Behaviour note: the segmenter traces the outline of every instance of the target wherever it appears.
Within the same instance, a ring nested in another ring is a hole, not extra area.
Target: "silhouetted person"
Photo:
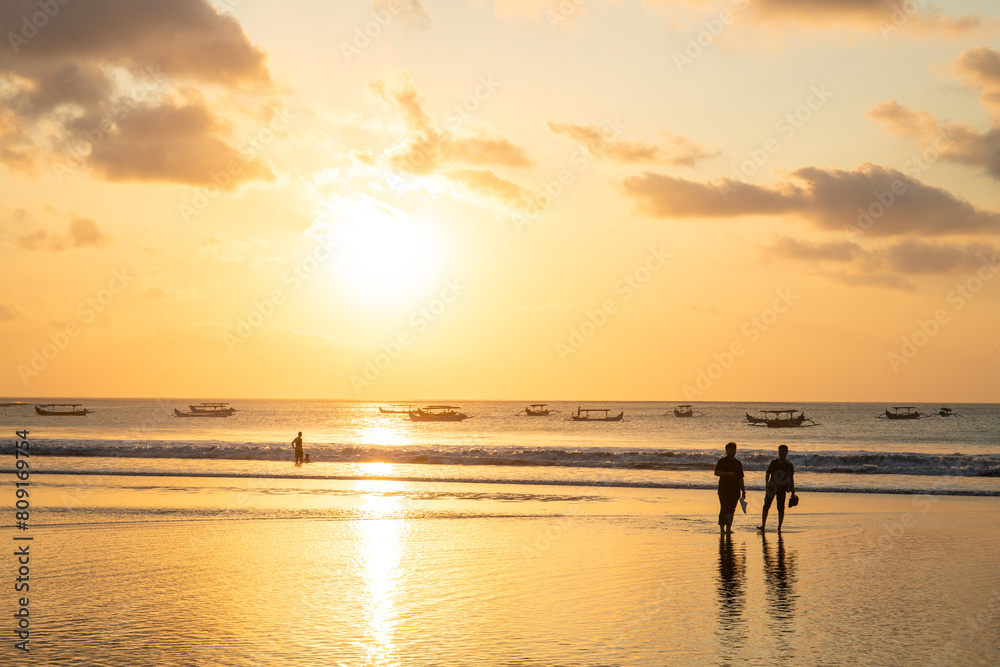
[[[744,475],[741,462],[735,458],[737,447],[736,443],[730,442],[725,446],[726,456],[719,460],[716,466],[714,474],[719,477],[718,494],[720,502],[720,511],[719,518],[720,534],[730,534],[736,506],[741,498],[745,499]]]
[[[301,465],[303,458],[303,449],[302,432],[298,432],[298,436],[292,441],[292,445],[294,449],[295,459],[295,465]]]
[[[303,463],[311,463],[310,456],[309,454],[305,454],[303,459]]]
[[[778,530],[780,534],[783,521],[786,499],[786,493],[794,494],[794,472],[792,463],[787,460],[788,447],[782,444],[778,449],[778,458],[771,461],[765,473],[765,484],[766,490],[762,513],[762,523],[758,528],[761,532],[765,530],[768,512],[776,495],[778,500]]]

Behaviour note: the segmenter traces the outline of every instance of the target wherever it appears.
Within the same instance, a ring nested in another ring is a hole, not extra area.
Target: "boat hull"
[[[35,410],[38,415],[47,416],[85,416],[91,412],[86,409],[74,411],[66,411],[44,410],[35,405]]]
[[[584,422],[615,422],[623,420],[623,412],[620,412],[617,416],[597,418],[591,418],[584,416],[574,415],[570,417],[570,420]]]
[[[422,422],[459,422],[471,418],[463,413],[453,414],[442,414],[444,415],[414,412],[410,412],[409,417],[411,421]]]
[[[886,418],[891,419],[920,419],[920,412],[904,413],[893,413],[886,409],[885,414]]]
[[[206,412],[191,412],[185,413],[178,410],[174,409],[175,416],[185,418],[222,418],[229,417],[233,411],[225,410],[226,411]]]

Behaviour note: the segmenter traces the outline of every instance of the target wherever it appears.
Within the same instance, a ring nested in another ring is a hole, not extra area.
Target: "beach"
[[[788,512],[783,535],[755,533],[762,493],[751,491],[749,515],[738,513],[730,540],[718,536],[716,496],[710,490],[375,480],[46,474],[38,472],[32,498],[40,523],[32,528],[31,655],[22,665],[522,665],[813,664],[817,665],[994,664],[1000,659],[1000,582],[995,555],[1000,542],[1000,501],[993,497],[802,492],[802,505]]]

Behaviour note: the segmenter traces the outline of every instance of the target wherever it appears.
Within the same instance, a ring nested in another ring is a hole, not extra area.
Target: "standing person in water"
[[[714,475],[719,477],[718,494],[720,502],[719,524],[720,528],[720,535],[731,535],[733,521],[737,502],[741,499],[745,499],[744,475],[741,462],[735,458],[737,447],[736,443],[730,442],[725,447],[726,455],[717,462]]]
[[[778,449],[778,458],[771,461],[765,473],[765,483],[766,491],[762,514],[762,522],[758,530],[764,533],[769,510],[776,495],[778,500],[778,533],[780,534],[783,521],[787,492],[794,496],[794,472],[792,463],[787,460],[788,446],[780,445]]]
[[[295,461],[295,465],[300,465],[303,460],[303,449],[302,432],[298,432],[298,436],[292,441],[292,446],[294,447]]]

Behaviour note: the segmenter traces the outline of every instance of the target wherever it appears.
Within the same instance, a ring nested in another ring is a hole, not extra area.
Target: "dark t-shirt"
[[[793,479],[794,472],[792,463],[786,459],[783,463],[780,459],[773,459],[767,468],[767,472],[770,476],[769,484],[777,491],[787,491]]]
[[[736,477],[725,476],[719,477],[719,484],[718,489],[720,493],[728,495],[739,495],[741,486],[741,480],[744,476],[742,465],[740,461],[734,457],[727,456],[720,459],[717,464],[715,470],[717,472],[733,472],[737,473]]]

